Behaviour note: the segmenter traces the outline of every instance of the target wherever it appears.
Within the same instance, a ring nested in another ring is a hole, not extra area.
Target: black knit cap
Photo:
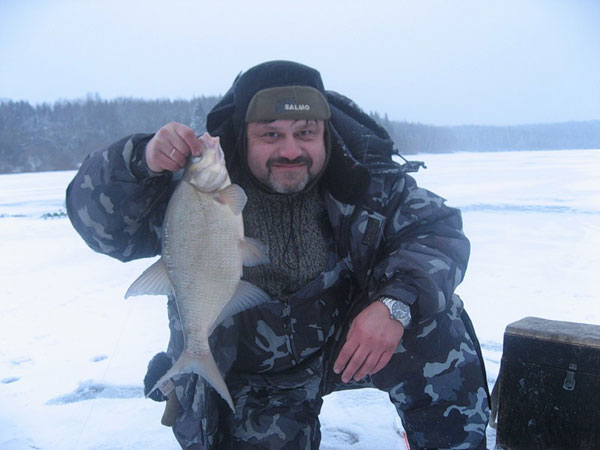
[[[315,88],[322,93],[323,97],[327,97],[320,74],[317,70],[299,63],[288,61],[270,61],[253,67],[241,75],[233,87],[234,100],[233,123],[235,130],[239,131],[240,127],[244,125],[247,110],[250,102],[257,92],[269,88],[285,86],[307,86]]]

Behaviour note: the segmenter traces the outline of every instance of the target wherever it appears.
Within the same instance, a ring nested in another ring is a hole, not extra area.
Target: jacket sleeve
[[[85,159],[76,175],[67,188],[66,197],[67,213],[75,229],[92,249],[123,261],[152,256],[160,253],[161,228],[167,202],[173,189],[172,176],[168,172],[160,174],[153,173],[146,165],[144,154],[145,146],[152,136],[139,134],[127,137],[97,152],[91,154]]]
[[[459,210],[447,206],[444,199],[416,185],[415,180],[406,174],[397,179],[389,190],[385,190],[385,185],[391,182],[386,180],[382,188],[385,214],[387,218],[383,233],[383,241],[379,249],[378,258],[372,273],[370,291],[373,300],[381,296],[386,296],[400,300],[409,305],[413,314],[413,323],[422,321],[443,310],[452,304],[452,297],[455,289],[462,280],[467,266],[470,250],[470,245],[462,230],[461,214]]]

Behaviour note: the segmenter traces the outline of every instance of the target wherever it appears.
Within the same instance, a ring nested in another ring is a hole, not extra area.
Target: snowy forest
[[[95,95],[84,99],[68,101],[64,100],[49,104],[32,105],[24,101],[0,101],[0,173],[13,173],[76,169],[86,155],[132,133],[153,132],[171,120],[190,125],[199,133],[204,131],[206,115],[220,97],[196,97],[189,100],[146,100],[127,98],[104,100]],[[438,126],[390,120],[387,115],[381,116],[377,113],[370,113],[388,131],[401,154],[430,153],[441,153],[463,151],[549,150],[556,149],[591,149],[600,148],[600,121],[593,121],[511,126]]]

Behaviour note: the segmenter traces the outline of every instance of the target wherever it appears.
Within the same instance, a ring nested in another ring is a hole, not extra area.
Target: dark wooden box
[[[499,377],[497,447],[509,450],[533,450],[566,449],[571,450],[600,449],[600,326],[549,320],[533,317],[527,317],[507,326],[505,331],[503,353]]]

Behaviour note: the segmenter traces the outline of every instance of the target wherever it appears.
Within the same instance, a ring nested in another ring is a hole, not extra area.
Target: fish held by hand
[[[268,262],[268,249],[259,241],[245,237],[241,213],[247,201],[244,191],[238,186],[231,183],[218,137],[214,138],[206,133],[200,139],[204,147],[201,156],[192,157],[186,166],[183,177],[170,198],[165,215],[162,231],[162,257],[151,266],[130,286],[125,297],[140,295],[174,295],[177,305],[184,335],[184,349],[175,364],[156,384],[150,392],[167,384],[174,376],[187,373],[195,373],[205,379],[223,398],[234,411],[234,405],[230,393],[213,357],[208,341],[211,333],[226,318],[269,300],[269,296],[259,288],[241,279],[244,265],[251,266]]]

